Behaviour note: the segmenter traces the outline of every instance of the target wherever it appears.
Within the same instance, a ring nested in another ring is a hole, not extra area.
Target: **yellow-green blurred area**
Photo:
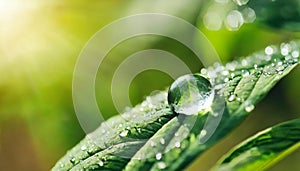
[[[218,31],[209,31],[198,23],[201,3],[191,0],[182,3],[167,1],[149,1],[93,0],[67,0],[63,1],[55,0],[42,1],[34,0],[0,0],[0,140],[0,170],[49,170],[66,151],[79,142],[85,135],[80,126],[73,108],[72,95],[72,79],[76,61],[83,47],[94,34],[106,25],[115,20],[128,15],[144,12],[161,12],[179,16],[198,26],[209,39],[219,54],[223,63],[230,61],[238,57],[248,55],[257,50],[262,50],[265,46],[295,39],[299,37],[298,33],[279,30],[255,23],[243,25],[239,31],[228,31],[224,28]],[[300,68],[296,68],[287,78],[280,82],[242,125],[228,137],[215,147],[196,160],[187,170],[207,170],[226,152],[234,145],[258,131],[280,122],[300,116],[299,95],[300,83],[298,79],[300,75]],[[194,54],[178,42],[162,37],[148,43],[131,47],[135,40],[128,40],[118,46],[125,47],[126,51],[111,52],[102,64],[103,70],[96,82],[96,96],[103,115],[106,119],[117,114],[110,95],[110,87],[112,76],[117,66],[130,54],[137,51],[150,48],[162,49],[173,53],[185,62],[193,72],[198,72],[202,67],[201,63],[189,60]],[[130,88],[130,96],[133,104],[137,104],[154,90],[163,90],[174,81],[165,73],[150,70],[140,73],[133,81]],[[297,162],[300,158],[298,151],[275,167],[274,170],[283,170],[288,166],[292,170],[300,167]]]

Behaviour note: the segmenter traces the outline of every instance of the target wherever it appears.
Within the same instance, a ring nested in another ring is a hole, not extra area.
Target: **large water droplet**
[[[210,110],[214,98],[214,94],[215,94],[212,88],[212,86],[209,80],[205,78],[198,74],[188,74],[190,75],[185,75],[177,79],[171,86],[168,93],[168,102],[170,106],[175,113],[189,115],[197,114],[200,112],[206,112]]]

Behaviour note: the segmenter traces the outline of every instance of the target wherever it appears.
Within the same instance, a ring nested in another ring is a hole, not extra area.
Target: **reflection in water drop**
[[[201,112],[206,112],[210,110],[214,97],[214,91],[212,90],[212,86],[210,82],[205,78],[198,74],[188,74],[190,75],[185,75],[177,79],[171,86],[169,90],[168,97],[168,102],[170,106],[175,113],[180,114],[190,115],[197,114]]]
[[[244,22],[242,14],[238,11],[236,10],[234,10],[230,12],[227,16],[225,20],[225,24],[228,30],[235,31],[239,29],[243,24]]]

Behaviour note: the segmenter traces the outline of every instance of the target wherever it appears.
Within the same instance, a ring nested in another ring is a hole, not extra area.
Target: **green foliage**
[[[299,17],[300,13],[299,8],[300,10],[300,2],[297,0],[274,0],[276,1],[268,0],[253,0],[249,1],[249,6],[253,8],[256,11],[257,15],[257,20],[264,24],[266,24],[272,27],[284,29],[294,31],[299,31],[300,27],[300,19]]]
[[[257,134],[239,145],[232,151],[223,158],[216,167],[215,170],[219,171],[236,170],[250,170],[266,170],[270,166],[275,163],[280,159],[287,156],[290,153],[294,151],[299,148],[300,143],[300,119],[295,119],[297,120],[290,121],[268,129]]]
[[[283,44],[279,47],[269,46],[265,52],[259,52],[243,59],[237,60],[227,64],[224,66],[217,64],[212,67],[202,70],[201,74],[208,78],[213,82],[218,93],[222,95],[225,100],[226,106],[222,119],[217,129],[211,137],[204,144],[199,140],[205,135],[202,129],[208,116],[218,116],[219,114],[212,111],[188,116],[173,113],[167,102],[167,92],[165,91],[151,97],[147,97],[144,102],[127,112],[119,116],[114,117],[105,122],[94,132],[89,135],[63,157],[52,170],[152,170],[156,170],[160,169],[169,170],[180,170],[184,168],[200,155],[219,141],[228,134],[242,122],[254,108],[254,106],[271,90],[274,85],[298,65],[299,56],[297,54],[299,47],[297,42],[292,42],[288,44]],[[219,106],[216,101],[212,106]]]

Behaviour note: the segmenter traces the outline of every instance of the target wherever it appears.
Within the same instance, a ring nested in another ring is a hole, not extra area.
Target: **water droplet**
[[[137,132],[141,134],[142,133],[142,129],[140,128],[136,128],[137,131],[139,131]]]
[[[265,53],[268,55],[272,55],[274,53],[274,49],[270,46],[267,46],[265,49]]]
[[[193,74],[195,75],[186,75],[179,78],[172,84],[169,90],[168,97],[168,102],[173,111],[179,114],[183,114],[188,115],[198,114],[200,112],[205,112],[209,111],[214,98],[214,91],[212,90],[212,86],[210,82],[205,78],[198,74]]]
[[[61,168],[65,166],[62,162],[60,165]]]
[[[166,164],[163,162],[158,162],[157,165],[159,169],[165,169],[166,168]]]
[[[87,148],[84,144],[81,148],[82,151],[85,151]]]
[[[162,156],[162,153],[157,153],[156,155],[156,159],[159,160],[161,160]]]
[[[230,12],[227,16],[225,20],[225,24],[228,30],[235,31],[239,29],[243,24],[244,22],[242,14],[238,11],[236,10],[234,10]]]
[[[225,78],[224,81],[226,84],[229,80],[229,78]]]
[[[160,142],[162,145],[165,144],[165,139],[164,138],[160,138]]]
[[[98,163],[100,167],[104,166],[104,163],[101,159]]]
[[[236,76],[234,75],[236,74],[232,73],[230,74],[231,78],[234,78]]]
[[[277,67],[276,70],[276,71],[280,72],[278,71],[282,71],[286,68],[282,65],[281,65]]]
[[[258,69],[258,65],[256,63],[254,66],[255,71],[256,70]]]
[[[286,61],[288,61],[292,59],[293,58],[289,55],[288,54],[285,58]]]
[[[178,140],[176,143],[175,141],[175,146],[176,148],[180,148],[181,144]]]
[[[242,60],[242,65],[245,66],[249,65],[248,64],[248,61],[245,59]]]
[[[227,70],[225,70],[221,73],[225,76],[229,75],[229,71]]]
[[[177,132],[174,134],[177,138],[179,135],[179,133]]]
[[[299,52],[297,51],[293,51],[292,54],[293,58],[298,58],[299,56]]]
[[[281,44],[281,54],[284,56],[288,55],[291,49],[291,48],[289,44],[282,43],[284,44]]]
[[[245,108],[246,112],[250,112],[254,110],[255,108],[256,107],[252,104],[246,104]]]
[[[237,5],[241,6],[245,5],[250,1],[248,0],[233,0]]]
[[[206,75],[207,73],[207,69],[203,68],[202,68],[200,72],[202,75]]]
[[[119,134],[121,137],[126,137],[128,135],[129,131],[127,130],[125,130],[123,131]]]
[[[76,159],[75,157],[71,158],[70,161],[71,163],[75,163]]]
[[[228,101],[231,102],[235,100],[236,99],[236,95],[234,94],[233,94],[229,96]]]
[[[242,70],[242,76],[244,77],[248,77],[250,74],[250,72],[246,70]]]
[[[207,131],[205,130],[201,130],[200,134],[200,138],[202,138],[206,136],[207,135]]]
[[[151,148],[152,147],[156,146],[156,143],[152,141],[150,143]]]

